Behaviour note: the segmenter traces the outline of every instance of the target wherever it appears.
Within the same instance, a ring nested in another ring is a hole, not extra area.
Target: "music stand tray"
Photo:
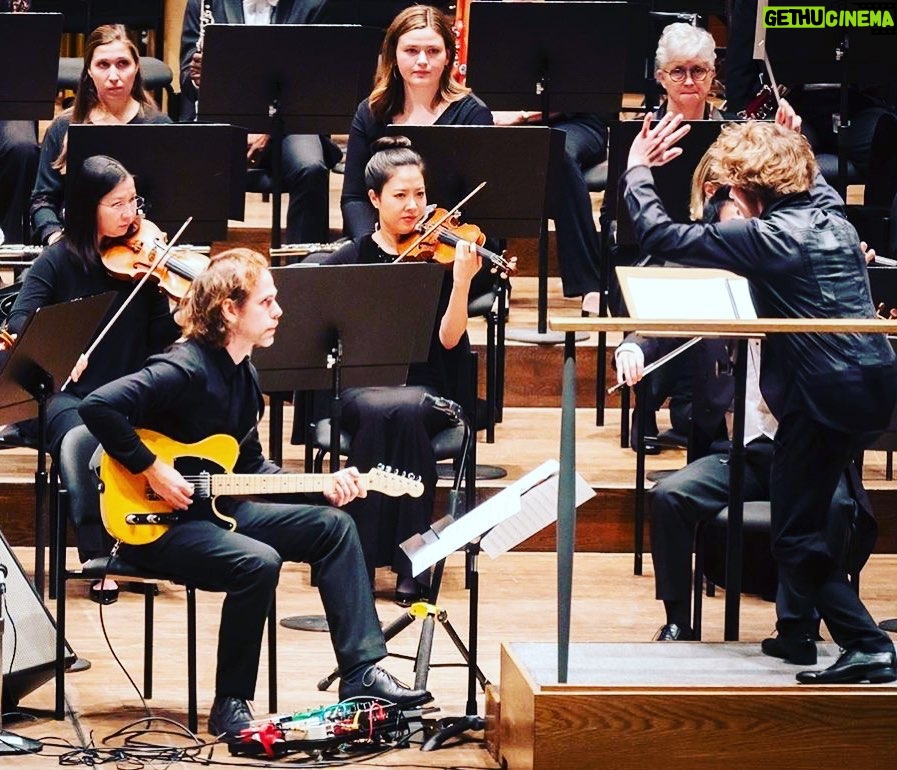
[[[227,238],[228,219],[243,220],[245,207],[246,165],[246,129],[231,125],[166,124],[90,125],[70,125],[68,139],[68,168],[77,168],[88,157],[99,154],[113,156],[134,176],[138,193],[147,200],[147,217],[164,231],[174,233],[190,215],[194,218],[187,235],[192,242],[204,243]]]
[[[274,345],[256,350],[252,358],[265,392],[331,389],[333,374],[329,359],[337,342],[341,343],[341,388],[404,384],[409,363],[427,360],[440,290],[446,267],[431,263],[402,264],[293,266],[272,269],[280,303],[284,310]]]
[[[345,133],[361,99],[370,91],[381,35],[380,31],[369,27],[342,25],[275,25],[259,26],[211,24],[205,29],[202,82],[198,118],[202,122],[229,122],[246,127],[250,132],[271,133],[272,109],[282,121],[283,134],[306,133]],[[327,77],[313,77],[308,73],[320,72],[321,62],[327,62]]]

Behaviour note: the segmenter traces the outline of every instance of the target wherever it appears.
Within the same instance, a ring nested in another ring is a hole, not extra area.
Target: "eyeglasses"
[[[685,81],[689,75],[694,82],[703,82],[712,71],[710,68],[698,65],[694,67],[688,68],[679,66],[675,67],[671,70],[661,70],[669,76],[672,81],[677,83]]]
[[[117,213],[120,213],[127,209],[132,209],[139,211],[143,209],[145,204],[145,199],[141,196],[136,196],[127,201],[118,201],[112,204],[102,203],[99,204],[111,209]]]

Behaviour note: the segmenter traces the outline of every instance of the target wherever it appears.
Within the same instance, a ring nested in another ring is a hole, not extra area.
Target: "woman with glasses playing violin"
[[[396,574],[396,601],[405,606],[425,595],[429,576],[412,577],[410,562],[398,545],[412,535],[425,532],[431,524],[437,477],[431,438],[450,424],[450,418],[429,404],[426,394],[464,401],[463,394],[470,381],[470,346],[467,334],[467,308],[470,283],[481,266],[481,257],[463,240],[455,248],[455,260],[446,273],[426,364],[411,364],[406,387],[349,388],[342,393],[342,428],[352,435],[348,463],[366,472],[378,461],[420,476],[426,490],[420,498],[373,495],[352,501],[344,508],[355,519],[370,576],[377,566],[390,566]],[[403,250],[401,244],[425,214],[427,204],[423,161],[405,136],[378,139],[364,173],[369,202],[377,213],[376,231],[362,235],[323,259],[324,264],[366,264],[394,262]],[[388,312],[388,308],[378,308],[375,312]]]
[[[33,239],[38,243],[48,245],[59,239],[63,231],[64,176],[66,172],[67,137],[69,124],[118,124],[171,123],[170,118],[159,111],[152,98],[144,88],[139,66],[139,51],[123,25],[103,25],[95,29],[87,39],[84,52],[84,65],[73,106],[57,117],[51,124],[42,143],[37,176],[31,198],[30,213]]]
[[[111,291],[118,294],[105,318],[110,319],[132,292],[132,284],[109,275],[100,256],[108,245],[128,236],[139,226],[141,199],[137,196],[133,177],[117,160],[104,156],[92,156],[74,172],[71,202],[66,214],[66,226],[63,237],[44,249],[29,271],[8,318],[8,333],[17,335],[37,308]],[[171,314],[168,299],[154,285],[147,283],[138,292],[87,360],[83,356],[66,389],[51,396],[47,404],[47,447],[55,457],[68,431],[82,423],[77,411],[82,399],[98,387],[139,369],[149,355],[162,351],[177,338],[179,330]],[[76,524],[81,561],[107,554],[111,545],[98,519],[89,524],[90,516],[73,510],[72,517]],[[96,602],[110,603],[117,598],[117,587],[93,586],[91,596]],[[36,426],[22,423],[19,430],[26,438]]]
[[[666,92],[666,100],[657,112],[658,119],[668,112],[683,115],[684,120],[723,120],[723,116],[708,100],[715,76],[715,41],[708,31],[680,22],[667,25],[659,40],[655,58],[656,79]]]

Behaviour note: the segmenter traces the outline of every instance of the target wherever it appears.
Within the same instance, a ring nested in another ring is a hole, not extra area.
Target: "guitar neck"
[[[270,494],[315,493],[333,491],[333,474],[217,474],[212,477],[212,496],[226,495],[239,496]]]

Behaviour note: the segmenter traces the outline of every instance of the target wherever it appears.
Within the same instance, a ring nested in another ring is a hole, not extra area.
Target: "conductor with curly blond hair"
[[[676,143],[689,130],[679,115],[667,114],[652,130],[649,115],[631,147],[625,181],[625,199],[643,251],[686,264],[726,268],[747,278],[758,316],[774,318],[875,318],[863,253],[856,231],[846,219],[843,202],[820,175],[809,144],[799,132],[800,119],[784,100],[774,123],[752,122],[726,126],[710,151],[723,183],[731,186],[731,196],[744,217],[712,225],[673,223],[656,195],[650,167],[665,164],[682,154]],[[829,669],[798,672],[800,683],[888,682],[897,679],[894,643],[875,624],[839,565],[827,515],[838,480],[849,463],[887,427],[897,399],[897,372],[894,353],[884,334],[770,334],[763,344],[760,385],[763,396],[778,422],[771,474],[772,549],[782,578],[788,580],[809,612],[815,606],[843,653]],[[779,638],[795,631],[778,623]]]

